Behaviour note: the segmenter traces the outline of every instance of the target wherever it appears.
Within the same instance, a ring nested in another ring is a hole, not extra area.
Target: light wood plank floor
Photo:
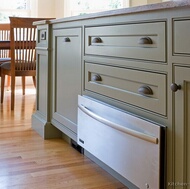
[[[16,103],[14,112],[10,110],[10,91],[6,91],[4,102],[0,107],[0,189],[57,189],[61,188],[68,189],[128,189],[89,159],[85,157],[74,149],[63,140],[59,139],[43,140],[36,132],[31,129],[31,116],[35,108],[35,89],[32,87],[28,87],[25,96],[22,96],[21,89],[17,89],[16,94]]]

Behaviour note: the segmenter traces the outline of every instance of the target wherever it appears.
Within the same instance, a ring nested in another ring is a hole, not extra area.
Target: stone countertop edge
[[[190,0],[172,0],[174,1],[170,1],[159,3],[145,5],[132,7],[113,10],[105,11],[94,13],[87,14],[78,16],[74,16],[62,18],[55,19],[47,21],[40,21],[34,22],[34,25],[50,24],[64,22],[76,21],[88,19],[93,19],[103,17],[115,16],[124,15],[141,12],[153,11],[160,10],[164,10],[176,8],[190,7]]]
[[[37,21],[33,22],[33,25],[40,25],[49,24],[50,22],[50,20],[45,20],[45,17],[44,20]],[[53,18],[53,20],[54,20],[54,19]]]

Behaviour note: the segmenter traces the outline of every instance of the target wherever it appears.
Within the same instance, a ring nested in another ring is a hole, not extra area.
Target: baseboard
[[[32,117],[32,129],[33,129],[44,139],[61,138],[62,138],[62,132],[51,124],[51,123],[44,120],[39,116],[37,114],[33,114]]]

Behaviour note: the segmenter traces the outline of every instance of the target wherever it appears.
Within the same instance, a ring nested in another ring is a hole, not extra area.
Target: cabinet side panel
[[[37,94],[38,92],[37,99],[37,110],[46,117],[47,115],[47,76],[48,68],[47,64],[48,60],[47,59],[47,55],[43,54],[40,54],[39,51],[37,56],[38,58],[38,71],[37,78],[38,76],[37,83]]]

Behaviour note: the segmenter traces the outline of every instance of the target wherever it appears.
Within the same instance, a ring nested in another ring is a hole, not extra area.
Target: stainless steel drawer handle
[[[66,37],[64,40],[64,42],[70,42],[71,41],[69,37]]]
[[[99,37],[95,37],[92,41],[92,43],[102,43],[102,39]]]
[[[100,75],[98,74],[94,75],[93,74],[92,81],[96,82],[97,81],[102,81],[102,79]]]
[[[112,122],[94,113],[81,104],[78,105],[78,106],[82,112],[83,111],[86,114],[93,118],[94,119],[102,123],[115,129],[125,133],[127,134],[138,138],[155,144],[158,144],[158,138],[150,135],[148,135],[144,133],[131,129],[120,125]]]
[[[140,39],[138,43],[141,44],[153,44],[153,42],[151,38],[149,37],[144,37],[140,38]]]
[[[142,86],[138,89],[138,92],[142,95],[153,95],[153,91],[152,90],[149,86],[144,85]]]

